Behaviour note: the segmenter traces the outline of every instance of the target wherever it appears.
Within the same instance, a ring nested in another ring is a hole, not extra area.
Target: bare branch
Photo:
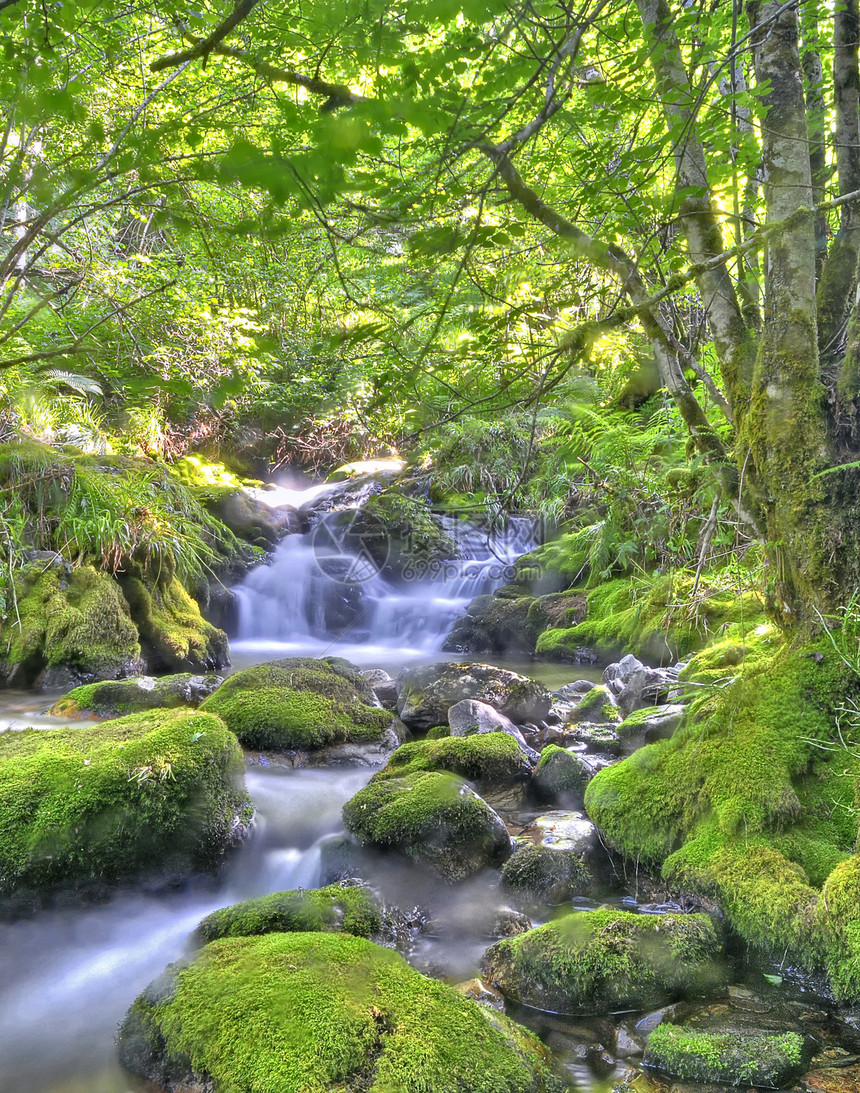
[[[261,0],[238,0],[237,4],[229,17],[225,20],[206,38],[186,50],[157,59],[150,64],[150,70],[156,72],[188,63],[200,58],[206,58],[222,40],[230,34],[250,13]]]

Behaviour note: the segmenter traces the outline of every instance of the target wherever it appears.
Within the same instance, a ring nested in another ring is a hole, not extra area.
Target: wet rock
[[[397,707],[397,694],[395,681],[389,673],[381,669],[370,669],[362,672],[363,677],[371,687],[377,699],[382,707],[393,712]]]
[[[531,821],[521,832],[521,837],[529,840],[537,845],[554,849],[574,852],[582,860],[597,850],[600,845],[599,839],[595,826],[582,812],[558,810],[542,814]]]
[[[574,719],[579,722],[585,721],[600,724],[619,723],[622,719],[615,696],[611,690],[605,685],[595,685],[581,698],[574,711]]]
[[[632,655],[628,655],[619,662],[609,665],[603,673],[604,683],[617,699],[618,706],[625,717],[634,711],[644,707],[667,702],[678,692],[678,669],[673,667],[669,668],[648,668]]]
[[[625,751],[632,752],[643,745],[670,738],[681,721],[686,708],[680,703],[644,707],[633,712],[618,726],[618,736],[622,743]]]
[[[511,720],[486,703],[481,701],[466,699],[451,706],[446,713],[452,736],[461,737],[479,734],[502,732],[514,738],[524,753],[535,763],[538,759],[538,754],[528,745],[521,732]]]
[[[481,595],[471,601],[464,614],[454,625],[444,644],[444,650],[472,654],[495,653],[534,653],[537,638],[548,622],[548,617],[540,603],[523,588],[515,586],[507,586],[490,595]]]
[[[429,866],[446,880],[457,881],[489,867],[499,866],[511,853],[511,839],[501,819],[462,779],[452,774],[437,772],[421,772],[405,776],[372,782],[346,804],[343,813],[345,826],[365,844],[395,850]]]
[[[497,991],[477,977],[473,979],[454,985],[454,989],[459,993],[472,1000],[491,1009],[503,1012],[505,1007],[504,997]]]
[[[551,704],[549,692],[539,683],[516,673],[489,665],[452,662],[442,662],[404,670],[397,676],[398,706],[399,717],[410,727],[427,729],[445,722],[449,708],[464,699],[472,699],[486,703],[516,723],[542,720],[549,711]]]
[[[763,1086],[771,1088],[784,1088],[800,1076],[808,1062],[809,1052],[802,1036],[791,1031],[778,1035],[763,1033],[711,1030],[707,1031],[663,1023],[650,1033],[645,1063],[678,1078],[700,1082],[720,1082],[735,1086]]]
[[[537,796],[544,800],[552,800],[573,808],[581,808],[583,804],[585,788],[593,775],[578,753],[553,745],[548,745],[541,754],[539,763],[532,776],[531,785]]]
[[[569,738],[575,742],[583,744],[587,751],[609,753],[615,755],[621,755],[624,751],[624,746],[615,728],[604,724],[595,724],[586,722],[577,726]]]
[[[700,991],[718,986],[722,975],[718,962],[720,943],[712,921],[705,915],[646,916],[608,909],[568,914],[520,936],[495,943],[484,955],[481,973],[509,999],[552,1012],[583,1013],[623,1008],[642,1008],[683,993]]]
[[[581,679],[566,684],[559,688],[556,694],[566,701],[578,701],[593,688],[594,682],[589,680]]]
[[[91,716],[110,718],[150,709],[179,707],[184,705],[197,707],[223,683],[225,677],[217,675],[195,675],[187,672],[158,678],[145,676],[119,681],[105,681],[88,684],[76,688],[57,702],[50,710],[51,715],[61,717],[80,717]]]
[[[505,887],[532,900],[555,906],[568,902],[575,897],[583,895],[590,889],[592,882],[591,874],[579,855],[574,851],[530,844],[517,846],[514,853],[502,866],[502,881]]]
[[[851,1065],[846,1067],[838,1066],[816,1069],[804,1075],[800,1087],[807,1093],[860,1093],[860,1065]]]
[[[675,1005],[671,1005],[659,1009],[647,1014],[635,1023],[635,1031],[641,1036],[646,1036],[655,1028],[664,1021],[669,1022],[673,1020],[679,1008]]]
[[[615,1047],[614,1051],[616,1056],[623,1059],[634,1057],[643,1054],[645,1047],[645,1038],[637,1032],[638,1027],[632,1028],[625,1024],[621,1024],[616,1031]]]
[[[513,937],[532,929],[532,923],[527,915],[508,908],[504,908],[499,910],[491,926],[489,936],[498,939]]]

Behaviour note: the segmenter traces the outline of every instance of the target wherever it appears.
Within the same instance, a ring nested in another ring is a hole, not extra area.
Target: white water
[[[323,523],[307,534],[288,535],[277,548],[269,564],[259,566],[234,590],[239,608],[238,632],[230,647],[243,661],[251,654],[275,655],[298,651],[316,655],[335,653],[365,664],[389,659],[394,651],[401,661],[417,655],[439,652],[455,620],[464,614],[470,600],[512,580],[515,559],[536,546],[533,521],[513,518],[505,529],[489,531],[448,519],[445,528],[457,544],[461,558],[404,571],[403,580],[396,584],[381,574],[368,555],[340,548]]]

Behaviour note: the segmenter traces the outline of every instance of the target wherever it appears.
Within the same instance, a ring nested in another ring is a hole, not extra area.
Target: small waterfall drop
[[[241,655],[268,650],[276,655],[299,652],[315,655],[338,653],[355,656],[357,647],[362,652],[438,653],[455,620],[463,614],[472,599],[512,580],[515,560],[538,544],[535,521],[522,517],[511,517],[504,528],[487,528],[446,517],[441,518],[446,532],[456,542],[460,558],[405,567],[398,582],[380,573],[372,558],[359,547],[344,549],[334,536],[319,533],[327,517],[308,533],[286,535],[268,563],[255,568],[234,591],[238,608],[238,627],[231,647]]]

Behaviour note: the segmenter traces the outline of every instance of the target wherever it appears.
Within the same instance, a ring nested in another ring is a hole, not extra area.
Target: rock
[[[478,1003],[496,1011],[503,1012],[505,1007],[504,997],[498,992],[478,978],[470,980],[454,985],[454,989],[460,994]]]
[[[670,738],[679,724],[685,712],[685,707],[680,704],[666,704],[644,707],[629,714],[618,727],[618,735],[626,751],[630,752],[646,744]]]
[[[532,922],[526,915],[508,908],[504,908],[499,910],[491,926],[490,937],[497,939],[513,937],[532,929]]]
[[[531,785],[538,797],[544,800],[553,800],[573,808],[582,808],[585,789],[592,775],[582,758],[575,752],[554,745],[550,745],[542,751],[538,765],[532,777]]]
[[[374,782],[393,777],[401,777],[421,771],[448,771],[477,784],[481,787],[502,786],[512,782],[524,782],[531,774],[531,764],[516,740],[502,731],[465,737],[457,736],[408,742],[399,747],[390,757],[386,768],[375,776]]]
[[[636,1022],[635,1026],[636,1032],[642,1035],[647,1035],[655,1028],[664,1021],[671,1021],[678,1009],[677,1005],[672,1005],[661,1008],[646,1015]]]
[[[491,595],[481,595],[471,601],[464,616],[456,621],[443,646],[444,651],[474,654],[493,653],[497,654],[516,653],[533,654],[538,636],[550,620],[540,601],[518,586],[504,586]]]
[[[663,1023],[650,1033],[645,1062],[677,1078],[701,1082],[719,1082],[735,1086],[764,1086],[772,1088],[785,1088],[802,1074],[810,1056],[802,1036],[791,1031],[781,1035],[732,1031],[703,1030]]]
[[[608,725],[600,725],[586,722],[575,727],[572,734],[573,741],[583,744],[587,751],[617,755],[623,754],[624,746],[616,730]]]
[[[320,865],[319,882],[321,886],[328,886],[345,881],[369,876],[372,872],[371,859],[373,855],[367,851],[351,836],[342,834],[328,836],[320,844]]]
[[[582,679],[565,684],[555,693],[566,701],[578,701],[595,686],[593,681]]]
[[[410,727],[426,729],[442,723],[446,720],[449,708],[464,699],[472,699],[486,703],[516,723],[543,720],[552,705],[549,692],[534,680],[491,665],[453,662],[443,662],[403,670],[397,679],[399,717]]]
[[[581,812],[560,810],[556,810],[538,816],[521,832],[521,836],[530,840],[537,845],[560,850],[573,851],[582,860],[598,849],[600,843],[595,825]]]
[[[601,724],[602,723],[617,723],[622,720],[615,697],[611,690],[605,685],[595,685],[581,698],[574,712],[575,721]]]
[[[162,584],[129,571],[121,579],[120,583],[140,635],[141,647],[150,671],[195,672],[216,671],[230,665],[228,640],[225,633],[204,619],[197,604],[175,576]]]
[[[276,933],[253,938],[228,938],[205,946],[187,966],[172,965],[135,1000],[119,1031],[119,1055],[123,1066],[162,1088],[202,1091],[250,1089],[249,1074],[263,1075],[265,1088],[273,1090],[369,1089],[363,1078],[373,1074],[375,1086],[407,1093],[467,1089],[474,1093],[498,1093],[502,1088],[522,1093],[559,1093],[561,1087],[547,1069],[544,1050],[536,1037],[503,1016],[462,996],[451,987],[418,973],[394,952],[348,934]]]
[[[624,1059],[643,1054],[645,1046],[641,1037],[636,1034],[636,1030],[632,1030],[627,1026],[623,1024],[617,1028],[615,1044],[615,1056]]]
[[[860,1064],[847,1067],[832,1067],[816,1069],[805,1074],[802,1083],[803,1089],[808,1093],[860,1093]]]
[[[197,707],[224,682],[224,676],[181,673],[158,678],[146,676],[120,681],[104,681],[77,687],[57,702],[49,711],[52,716],[73,718],[85,716],[112,718],[148,709],[175,708],[183,705]]]
[[[0,896],[24,887],[39,889],[65,881],[109,881],[150,871],[181,876],[220,865],[227,850],[243,836],[252,813],[244,788],[242,756],[234,738],[217,717],[192,710],[160,710],[139,713],[97,725],[45,732],[30,730],[0,734],[0,812],[5,820],[0,846]]]
[[[447,712],[447,720],[453,737],[461,737],[477,734],[505,733],[513,738],[532,762],[537,762],[539,756],[526,742],[521,732],[511,720],[486,703],[474,700],[466,699],[452,705]]]
[[[397,707],[397,693],[395,680],[391,677],[389,673],[381,669],[363,670],[362,675],[371,687],[377,699],[382,707],[393,712]]]
[[[217,910],[204,918],[198,925],[192,937],[200,945],[222,938],[254,936],[275,932],[343,932],[367,938],[379,933],[382,927],[382,917],[378,902],[368,889],[357,883],[344,883],[313,890],[298,890],[279,892]]]
[[[489,867],[499,866],[511,854],[511,839],[501,819],[461,778],[449,773],[420,772],[405,776],[374,781],[353,797],[343,808],[344,823],[364,844],[395,850],[428,865],[446,880],[457,881]]]
[[[396,729],[385,735],[393,727],[390,713],[367,702],[376,702],[372,690],[357,669],[342,659],[284,658],[241,671],[230,677],[200,707],[221,717],[244,746],[253,749],[284,751],[299,749],[311,751],[325,747],[345,745],[374,745],[381,750],[375,761],[380,761],[396,743]],[[345,752],[339,761],[348,761]]]
[[[553,906],[568,902],[575,897],[584,895],[591,887],[592,877],[581,858],[575,851],[555,849],[545,846],[526,844],[517,849],[502,867],[502,882],[509,890],[519,893],[533,900]]]
[[[626,1008],[644,1008],[687,992],[715,987],[721,978],[716,962],[721,948],[712,920],[706,915],[639,915],[608,909],[566,915],[515,938],[499,941],[488,949],[482,961],[482,975],[508,998],[545,1011],[570,1013],[584,1013]]]
[[[619,707],[625,718],[634,711],[644,707],[666,702],[669,697],[678,690],[678,668],[648,668],[635,657],[628,655],[619,662],[608,666],[604,672],[603,679],[609,690],[615,695]]]
[[[139,638],[127,604],[116,581],[88,565],[69,571],[63,566],[32,565],[23,569],[15,581],[17,614],[14,610],[2,627],[3,654],[0,658],[0,677],[6,684],[16,686],[70,686],[105,679],[114,679],[140,674],[144,669]]]

